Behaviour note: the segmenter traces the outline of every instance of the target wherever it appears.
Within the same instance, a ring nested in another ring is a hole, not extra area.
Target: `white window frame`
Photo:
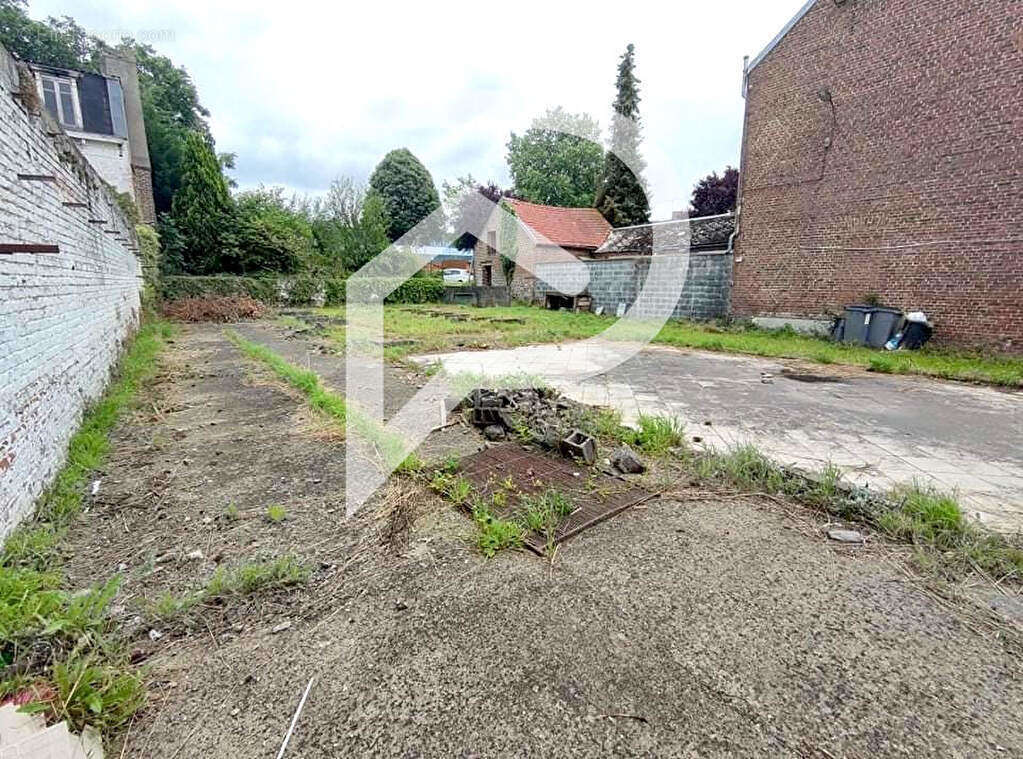
[[[55,98],[58,112],[57,120],[62,127],[72,129],[82,129],[83,125],[77,88],[77,83],[74,78],[42,73],[37,73],[37,83],[39,97],[45,108],[45,100],[43,88],[43,80],[49,80],[53,82]],[[66,122],[60,91],[60,83],[65,83],[70,86],[74,121],[70,123]]]

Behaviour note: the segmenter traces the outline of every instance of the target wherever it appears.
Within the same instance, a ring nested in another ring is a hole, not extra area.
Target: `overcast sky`
[[[554,106],[590,113],[607,127],[618,59],[628,42],[634,43],[642,96],[643,144],[656,219],[686,205],[695,180],[711,171],[738,164],[743,102],[740,93],[742,57],[758,53],[802,5],[804,0],[718,0],[711,2],[568,4],[556,2],[394,4],[385,2],[263,2],[256,0],[31,0],[32,17],[71,14],[91,32],[108,39],[128,32],[188,69],[208,110],[218,150],[238,153],[235,177],[241,187],[279,184],[301,193],[321,193],[338,173],[365,179],[389,149],[406,146],[424,162],[437,183],[470,172],[478,179],[509,183],[504,157],[509,131],[525,131],[533,117]]]

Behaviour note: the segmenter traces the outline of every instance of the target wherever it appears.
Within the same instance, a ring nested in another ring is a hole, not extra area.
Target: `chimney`
[[[101,54],[100,69],[105,76],[116,78],[120,81],[123,97],[132,172],[135,201],[138,207],[142,221],[149,224],[154,224],[156,220],[155,208],[152,189],[152,172],[146,137],[136,62],[132,51],[122,49],[114,53],[105,53]]]

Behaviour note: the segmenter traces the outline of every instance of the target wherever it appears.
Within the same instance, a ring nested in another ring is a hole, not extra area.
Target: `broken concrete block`
[[[610,461],[611,465],[624,473],[637,474],[645,471],[645,465],[636,453],[628,445],[622,445],[613,452]]]
[[[562,440],[559,447],[561,454],[567,458],[580,458],[588,464],[592,464],[595,459],[595,443],[592,437],[578,430],[573,430],[571,434]]]

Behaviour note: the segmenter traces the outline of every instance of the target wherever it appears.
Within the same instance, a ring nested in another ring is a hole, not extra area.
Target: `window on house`
[[[487,236],[487,241],[491,252],[496,252],[497,248],[496,231],[488,231]]]
[[[80,115],[74,85],[70,79],[50,76],[41,76],[41,82],[44,105],[54,118],[63,126],[75,128],[81,125]]]
[[[107,87],[113,134],[119,137],[127,137],[126,117],[124,108],[123,95],[122,89],[119,81],[112,79],[108,79],[106,83]]]

